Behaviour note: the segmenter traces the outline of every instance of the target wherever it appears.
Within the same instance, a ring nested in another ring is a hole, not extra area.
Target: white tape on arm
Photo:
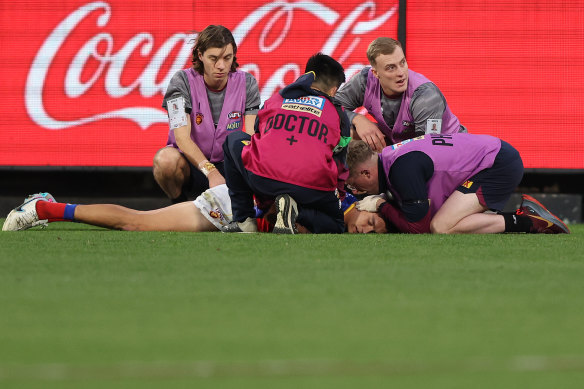
[[[167,107],[169,119],[169,123],[170,129],[174,129],[188,125],[187,118],[187,114],[185,110],[185,102],[184,97],[178,96],[167,101]]]

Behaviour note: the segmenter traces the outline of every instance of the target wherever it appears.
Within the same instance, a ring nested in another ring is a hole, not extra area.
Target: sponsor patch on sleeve
[[[188,125],[185,109],[185,102],[184,97],[178,96],[167,101],[167,107],[169,119],[169,123],[170,129],[175,129],[184,126]]]
[[[426,126],[426,134],[437,134],[441,133],[441,131],[442,119],[427,119]]]
[[[284,99],[281,107],[282,109],[296,111],[309,113],[319,117],[322,115],[322,110],[325,104],[325,98],[318,96],[305,96],[300,98],[292,99]]]
[[[420,140],[424,139],[424,136],[420,136],[413,138],[404,140],[402,141],[389,146],[390,148],[394,150],[408,143],[413,141]]]

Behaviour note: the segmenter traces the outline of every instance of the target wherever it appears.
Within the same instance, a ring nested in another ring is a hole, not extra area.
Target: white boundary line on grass
[[[304,360],[267,360],[255,362],[225,362],[203,361],[181,362],[124,362],[100,365],[48,363],[27,365],[21,364],[0,364],[0,381],[61,381],[95,379],[142,379],[146,378],[161,379],[235,377],[248,377],[252,378],[267,377],[358,376],[386,376],[443,373],[493,372],[502,371],[512,372],[575,371],[584,371],[584,355],[572,356],[516,356],[508,359],[476,358],[458,361],[417,362],[395,361],[373,361],[369,362],[351,361]]]

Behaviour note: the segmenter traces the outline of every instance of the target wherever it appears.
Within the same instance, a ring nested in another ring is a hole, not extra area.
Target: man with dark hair
[[[225,183],[224,177],[222,144],[229,132],[245,130],[252,134],[256,115],[261,102],[257,82],[251,74],[237,70],[238,64],[236,60],[237,47],[231,32],[223,26],[211,25],[199,33],[192,50],[192,68],[179,71],[171,79],[164,97],[163,107],[168,111],[170,129],[166,147],[159,150],[154,157],[153,173],[157,182],[173,203],[185,201],[192,196],[196,197],[206,189]]]
[[[365,68],[349,80],[339,91],[335,97],[348,111],[347,113],[357,133],[356,139],[362,139],[374,150],[379,152],[387,145],[425,134],[436,133],[447,134],[467,131],[460,123],[458,119],[450,110],[443,95],[437,86],[424,76],[409,69],[400,42],[391,38],[382,37],[374,40],[368,47],[367,56],[371,66]],[[366,116],[351,112],[362,105],[378,123],[373,123]]]
[[[263,107],[258,113],[254,136],[243,133],[234,133],[229,135],[224,145],[226,179],[232,204],[234,222],[226,231],[253,232],[257,230],[254,217],[253,196],[267,204],[275,198],[277,212],[274,233],[297,233],[296,222],[314,233],[342,233],[344,229],[342,213],[340,209],[339,198],[344,196],[344,181],[347,173],[345,165],[346,146],[350,138],[350,126],[343,108],[333,102],[332,97],[345,79],[344,71],[341,65],[331,57],[318,53],[308,60],[305,74],[266,101]]]
[[[418,137],[384,148],[381,154],[374,153],[364,141],[355,141],[350,143],[347,159],[349,170],[347,185],[360,192],[375,195],[364,199],[357,206],[361,211],[378,212],[394,231],[413,233],[490,233],[513,232],[544,233],[570,233],[568,227],[536,200],[524,194],[521,207],[514,213],[500,212],[523,177],[523,164],[519,153],[510,144],[492,136],[464,134],[431,134]],[[388,192],[392,195],[394,201],[388,202],[377,194]],[[486,213],[487,209],[498,213]]]

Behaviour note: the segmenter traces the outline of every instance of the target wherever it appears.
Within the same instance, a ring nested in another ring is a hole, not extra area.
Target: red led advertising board
[[[379,35],[394,34],[397,29],[397,2],[350,0],[341,3],[334,1],[257,1],[212,3],[184,1],[108,0],[104,1],[61,1],[57,3],[46,1],[2,4],[2,104],[5,112],[0,118],[0,165],[55,166],[150,166],[155,152],[165,144],[168,131],[167,116],[161,105],[166,86],[174,73],[190,65],[193,31],[200,31],[210,24],[222,24],[232,31],[238,45],[237,59],[241,69],[251,72],[258,81],[263,100],[300,75],[308,58],[319,50],[341,60],[349,75],[366,65],[365,51],[370,41]]]
[[[520,151],[526,168],[567,169],[584,169],[584,85],[584,2],[580,0],[498,0],[485,1],[471,0],[425,1],[407,0],[407,57],[411,68],[425,75],[440,87],[453,111],[470,132],[491,134],[506,140]]]
[[[210,24],[221,24],[231,29],[238,44],[238,60],[241,69],[251,72],[258,81],[263,100],[300,75],[307,57],[318,51],[331,55],[342,63],[349,77],[368,64],[364,53],[370,41],[379,36],[397,37],[399,1],[363,0],[329,1],[257,1],[212,3],[196,1],[144,1],[128,0],[1,2],[1,51],[0,96],[3,112],[0,116],[0,166],[150,166],[155,152],[165,144],[168,131],[166,112],[161,108],[162,98],[168,82],[175,72],[190,65],[190,51],[195,33]],[[493,134],[507,140],[519,149],[528,168],[584,169],[584,134],[579,128],[584,122],[584,109],[581,103],[584,89],[583,6],[574,1],[553,2],[529,1],[418,1],[408,0],[406,48],[410,67],[432,79],[443,91],[452,110],[472,132]]]

